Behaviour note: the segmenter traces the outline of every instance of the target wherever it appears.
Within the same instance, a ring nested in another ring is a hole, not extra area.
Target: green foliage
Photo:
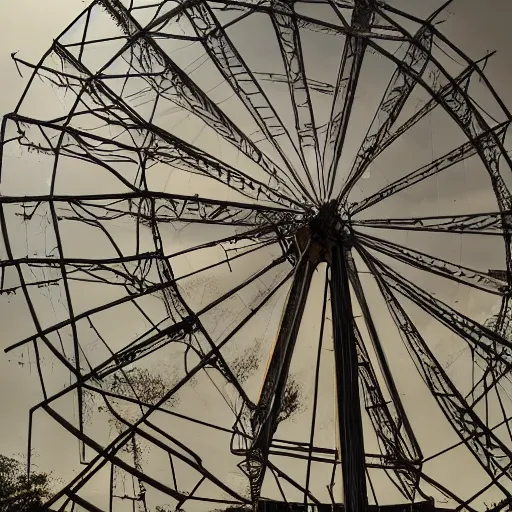
[[[42,504],[51,496],[49,476],[45,473],[32,473],[30,477],[30,482],[27,482],[27,477],[25,465],[12,458],[0,455],[0,512],[37,512],[47,510]]]

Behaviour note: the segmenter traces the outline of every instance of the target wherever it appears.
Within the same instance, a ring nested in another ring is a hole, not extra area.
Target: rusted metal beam
[[[334,245],[332,249],[331,282],[331,293],[335,366],[338,425],[338,446],[340,451],[343,480],[345,511],[350,512],[366,512],[368,505],[366,486],[364,443],[359,391],[358,364],[356,342],[353,324],[353,317],[348,274],[346,247],[341,245]]]
[[[276,430],[289,372],[291,362],[311,283],[313,273],[319,258],[319,252],[317,244],[312,244],[306,228],[297,235],[297,248],[299,252],[299,256],[297,265],[282,318],[280,328],[269,361],[264,381],[257,406],[253,413],[252,422],[254,437],[252,444],[248,452],[246,465],[250,480],[252,498],[255,503],[259,498],[268,461],[269,452],[273,436]]]

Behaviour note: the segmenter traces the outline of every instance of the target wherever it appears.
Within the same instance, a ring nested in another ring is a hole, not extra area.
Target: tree
[[[0,455],[0,512],[37,512],[47,510],[43,504],[51,496],[49,475],[45,473],[31,473],[29,482],[27,479],[27,474],[25,465],[16,459]]]
[[[278,417],[276,422],[280,423],[289,419],[302,411],[302,388],[295,375],[289,375],[287,381],[283,398],[281,404]]]
[[[109,415],[108,423],[118,434],[122,434],[128,426],[137,422],[147,405],[155,405],[176,383],[176,371],[168,367],[165,372],[137,367],[131,368],[107,377],[101,381],[101,388],[105,391],[115,394],[120,398],[103,397],[103,404],[99,399],[100,394],[87,390],[83,391],[85,420],[90,420],[94,410],[105,412]],[[129,440],[120,451],[129,455],[133,460],[134,467],[144,473],[143,460],[147,445],[144,439],[134,433]],[[132,495],[123,490],[121,494],[113,493],[115,498],[137,502],[140,510],[149,511],[145,500],[146,490],[145,484],[139,479],[132,478],[134,483]],[[171,408],[179,403],[179,396],[171,396],[163,405]],[[123,398],[139,401],[143,406]],[[125,474],[121,472],[121,478],[126,478]],[[160,511],[165,512],[165,508]]]
[[[261,352],[261,339],[256,339],[252,345],[245,349],[243,353],[234,358],[229,364],[230,368],[240,384],[244,384],[247,380],[253,376],[258,369],[262,360]],[[291,418],[303,410],[302,403],[302,387],[297,376],[289,373],[277,420],[278,424]]]

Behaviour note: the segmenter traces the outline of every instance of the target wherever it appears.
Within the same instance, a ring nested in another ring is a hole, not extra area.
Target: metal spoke
[[[512,478],[509,472],[512,467],[512,451],[501,441],[469,406],[455,386],[448,377],[440,364],[399,302],[391,291],[393,284],[386,281],[387,275],[382,273],[382,268],[377,267],[376,262],[364,251],[360,251],[361,256],[371,271],[386,301],[387,306],[399,331],[409,353],[419,373],[432,393],[439,406],[454,429],[488,474],[493,479],[499,474]],[[512,497],[504,486],[498,480],[496,484],[506,496]]]
[[[116,0],[102,0],[102,5],[110,15],[114,17],[125,34],[137,40],[137,44],[127,43],[124,48],[115,55],[103,67],[100,72],[107,68],[116,58],[121,57],[123,49],[140,50],[140,58],[130,59],[130,63],[138,73],[147,73],[152,70],[144,68],[146,54],[153,57],[152,65],[156,65],[153,59],[158,58],[159,64],[163,69],[160,74],[161,80],[160,84],[147,75],[148,86],[165,99],[168,94],[173,101],[200,117],[203,121],[250,158],[259,164],[271,176],[276,180],[282,171],[247,138],[241,129],[237,127],[192,79],[172,61],[170,57],[159,47],[155,40],[148,34],[152,26],[161,25],[163,21],[155,20],[143,29],[122,3]],[[178,9],[182,10],[188,6],[183,5]]]
[[[247,66],[208,5],[204,4],[193,5],[185,11],[192,23],[196,31],[202,38],[202,43],[218,68],[254,118],[266,140],[270,142],[276,149],[281,158],[286,164],[286,173],[299,188],[301,195],[309,195],[300,178],[279,142],[279,137],[286,137],[294,147],[293,139],[258,82],[256,77]],[[212,32],[211,27],[215,27]]]
[[[474,235],[493,235],[504,236],[504,224],[503,217],[508,216],[512,218],[512,210],[507,210],[502,212],[495,212],[424,217],[354,220],[355,226],[385,229],[419,231],[456,233]]]
[[[321,180],[320,173],[322,164],[321,160],[318,136],[315,124],[315,119],[311,97],[306,76],[305,65],[302,50],[300,32],[294,10],[282,0],[273,0],[273,7],[287,14],[282,14],[274,12],[272,18],[275,31],[277,35],[291,96],[297,134],[299,139],[301,159],[310,185],[318,199],[317,190],[313,182],[312,174],[317,176],[319,191],[321,188]],[[312,150],[313,157],[308,156]]]
[[[414,70],[400,62],[397,58],[369,40],[369,45],[394,62],[408,75],[412,77],[435,99],[440,103],[470,140],[474,142],[478,154],[482,160],[491,179],[492,188],[496,196],[500,211],[512,209],[512,195],[500,171],[498,163],[499,159],[503,158],[509,168],[512,168],[512,161],[504,149],[503,144],[498,135],[492,131],[482,115],[470,99],[467,92],[470,75],[460,84],[451,78],[437,60],[431,57],[430,64],[437,80],[442,78],[451,86],[449,90],[441,95]],[[390,23],[400,29],[404,35],[408,35],[406,31],[400,27],[388,16],[379,11],[382,16]],[[477,137],[483,133],[489,133],[490,140],[485,144]],[[512,263],[508,262],[509,268]]]
[[[226,335],[216,348],[211,350],[203,356],[202,360],[193,368],[188,373],[183,379],[178,382],[156,403],[151,405],[140,419],[111,442],[104,450],[105,453],[117,452],[128,441],[131,434],[151,413],[159,408],[182,387],[188,383],[198,372],[215,359],[215,355],[244,327],[286,282],[290,278],[290,273],[270,291],[253,310],[252,310]],[[80,487],[84,485],[90,477],[94,475],[109,459],[101,456],[102,452],[89,462],[83,470],[68,486],[70,488],[76,484]],[[70,392],[89,379],[94,373],[82,375],[79,381],[37,405],[35,409],[48,407],[49,404],[64,395]],[[48,503],[48,506],[57,501],[66,488],[55,495]],[[94,467],[99,460],[103,460],[100,466]]]
[[[341,201],[348,195],[355,184],[364,173],[372,161],[375,153],[379,151],[379,147],[389,136],[390,130],[395,123],[409,98],[416,84],[415,80],[410,76],[406,74],[398,67],[394,73],[385,92],[368,132],[359,150],[355,161],[344,186],[339,195]],[[432,47],[433,35],[427,24],[419,29],[414,38],[417,44],[408,44],[403,61],[404,65],[413,68],[421,77],[427,67],[428,62]]]
[[[50,327],[40,330],[36,335],[30,336],[18,342],[7,347],[4,352],[11,351],[31,342],[36,341],[39,337],[43,338],[49,334],[57,331],[81,320],[102,312],[107,311],[126,303],[142,297],[160,292],[165,293],[166,290],[172,290],[172,295],[176,295],[176,278],[173,277],[171,271],[164,275],[165,279],[158,283],[149,283],[144,287],[140,287],[123,297],[92,308],[85,312],[75,315],[75,317],[57,323]],[[241,258],[249,252],[253,252],[270,243],[266,242],[265,244],[256,246],[248,251],[237,254],[231,257],[231,260]],[[208,265],[194,272],[194,274],[204,271],[205,269],[227,264],[225,260],[216,263]],[[184,309],[180,306],[182,310],[182,319],[187,316]],[[182,279],[188,277],[193,274],[189,274],[181,277]],[[173,300],[179,304],[182,302],[174,298]]]
[[[254,433],[253,440],[247,455],[247,466],[250,479],[252,499],[257,500],[261,492],[263,481],[268,464],[269,449],[276,428],[293,353],[305,306],[315,266],[315,250],[306,239],[299,261],[295,270],[292,283],[278,333],[267,368],[262,388],[257,405],[252,415],[252,425]]]
[[[355,215],[387,198],[419,183],[427,178],[435,176],[457,164],[466,160],[478,154],[478,148],[482,148],[492,143],[492,137],[496,134],[502,141],[511,122],[507,121],[495,127],[488,133],[484,133],[480,135],[474,140],[469,141],[461,145],[448,153],[421,167],[409,173],[405,176],[387,185],[382,189],[363,200],[350,206],[351,215]]]
[[[328,174],[324,177],[325,197],[330,198],[334,187],[336,172],[343,148],[354,101],[357,85],[368,40],[360,37],[349,35],[346,39],[340,65],[332,106],[331,114],[327,129],[326,140],[323,155],[323,161],[324,171]],[[351,23],[351,27],[359,30],[368,31],[374,16],[374,0],[355,0]]]
[[[260,205],[218,200],[200,197],[140,190],[135,192],[104,194],[99,199],[97,195],[58,195],[16,196],[0,197],[0,204],[14,204],[35,203],[31,216],[36,211],[39,205],[52,201],[56,203],[65,203],[67,207],[59,207],[59,219],[76,218],[72,213],[70,206],[88,211],[97,211],[96,219],[103,221],[119,219],[123,217],[130,217],[148,224],[152,222],[163,223],[182,222],[254,227],[265,225],[278,225],[290,222],[301,222],[305,214],[296,211],[282,208],[274,208]],[[153,204],[157,214],[152,217],[151,210]],[[66,217],[65,211],[70,217]]]
[[[413,114],[401,125],[389,127],[386,135],[382,137],[379,144],[372,151],[372,157],[374,161],[382,152],[435,109],[441,104],[436,97],[426,102],[418,111]],[[453,89],[459,87],[463,84],[468,84],[473,75],[481,73],[480,67],[485,67],[492,54],[489,54],[479,60],[471,63],[458,75],[445,85],[436,80],[436,75],[432,74],[432,90],[436,92],[437,97],[442,98],[453,93]],[[434,30],[431,25],[430,29]]]
[[[506,283],[492,277],[485,273],[459,265],[453,263],[428,254],[424,253],[375,237],[358,233],[357,236],[359,243],[368,248],[391,257],[406,264],[424,271],[433,273],[467,286],[486,291],[495,294],[502,295],[507,292],[507,287]]]
[[[485,372],[490,371],[495,378],[489,387],[487,381],[484,377],[475,383],[470,393],[472,397],[479,396],[478,400],[486,399],[491,388],[498,384],[499,380],[508,377],[512,363],[512,344],[498,334],[459,313],[423,290],[400,276],[389,267],[375,259],[365,250],[366,261],[370,259],[374,268],[379,269],[381,279],[391,288],[394,289],[417,305],[465,341],[471,349],[483,362]],[[473,404],[469,408],[473,411]]]
[[[465,341],[485,360],[491,359],[509,368],[512,363],[512,342],[508,341],[484,326],[458,312],[419,287],[415,285],[383,263],[377,260],[366,251],[363,251],[367,258],[371,258],[375,266],[379,269],[382,279],[391,287],[412,301],[458,335]],[[362,250],[361,245],[358,250]]]
[[[100,165],[117,178],[123,185],[133,190],[137,190],[137,186],[129,182],[116,171],[114,167],[104,161],[104,151],[110,152],[114,158],[119,153],[119,161],[127,160],[135,163],[134,159],[138,154],[142,154],[154,161],[174,166],[188,173],[201,175],[220,182],[255,201],[262,195],[272,202],[287,207],[298,203],[265,184],[228,165],[216,158],[155,127],[147,126],[148,134],[152,135],[147,147],[137,148],[118,141],[107,140],[92,133],[79,130],[69,126],[63,126],[20,116],[16,114],[11,114],[7,117],[17,123],[29,124],[38,129],[42,127],[57,134],[66,133],[68,139],[59,150],[63,155]],[[20,127],[19,132],[22,136],[21,145],[39,152],[51,155],[56,151],[40,141],[40,136],[36,136],[31,140],[29,131]],[[95,148],[96,143],[104,146],[98,153]],[[113,108],[117,110],[121,106],[114,101]]]
[[[380,368],[391,396],[391,405],[386,402],[359,331],[355,324],[355,330],[360,370],[360,378],[363,384],[366,408],[378,437],[381,441],[385,455],[398,463],[407,460],[412,464],[420,466],[423,456],[402,403],[379,336],[372,318],[352,255],[348,256],[349,279],[362,312],[370,337],[372,344],[377,355]],[[414,472],[406,470],[397,473],[408,499],[414,499],[414,495],[417,488],[417,478]]]

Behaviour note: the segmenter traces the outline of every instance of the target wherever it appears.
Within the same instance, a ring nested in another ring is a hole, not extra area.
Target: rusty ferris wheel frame
[[[368,510],[367,468],[382,468],[393,475],[395,485],[409,503],[429,498],[421,488],[424,481],[469,511],[472,504],[422,472],[423,454],[403,406],[362,286],[353,253],[357,253],[373,276],[417,369],[455,432],[508,501],[512,497],[502,479],[512,478],[512,450],[473,409],[508,375],[512,361],[512,344],[504,338],[500,322],[493,330],[467,317],[420,288],[377,258],[383,254],[410,266],[501,297],[501,318],[508,309],[512,282],[510,248],[512,197],[504,175],[512,166],[503,142],[512,117],[482,72],[488,57],[474,63],[436,28],[436,21],[450,1],[425,21],[375,0],[319,0],[308,2],[278,0],[210,1],[155,2],[146,6],[118,0],[95,0],[56,40],[37,66],[14,56],[17,66],[34,70],[27,91],[38,76],[76,95],[71,111],[61,118],[36,119],[19,113],[26,93],[15,111],[3,118],[3,151],[14,144],[54,157],[50,191],[46,195],[1,196],[0,222],[7,257],[2,263],[2,291],[6,269],[13,269],[20,278],[16,292],[24,295],[38,332],[6,349],[10,352],[27,344],[46,346],[56,360],[74,376],[74,382],[57,394],[48,395],[41,375],[44,400],[30,411],[42,410],[96,453],[85,469],[51,499],[48,506],[97,508],[79,495],[81,487],[106,464],[123,469],[140,483],[138,501],[145,507],[145,486],[152,487],[176,500],[178,509],[191,500],[208,500],[195,494],[205,480],[216,483],[231,498],[224,503],[259,506],[264,476],[271,471],[304,493],[304,504],[321,505],[309,488],[312,461],[341,466],[344,491],[344,509],[351,512]],[[310,444],[279,446],[280,454],[308,461],[306,483],[299,483],[268,461],[277,448],[274,438],[296,342],[314,271],[320,263],[327,266],[321,333],[330,292],[335,366],[338,449],[328,453],[313,445],[316,408],[313,413]],[[244,438],[244,447],[234,449],[250,484],[250,497],[242,496],[193,459],[176,450],[171,432],[153,436],[146,428],[154,412],[205,367],[214,367],[245,401],[230,434]],[[172,269],[173,254],[165,254],[159,232],[161,225],[177,222],[236,226],[237,234],[186,250],[250,240],[250,251],[225,257],[228,263],[272,242],[280,245],[282,256],[200,311],[191,310],[182,295]],[[187,342],[202,335],[209,350],[198,350],[199,363],[155,403],[147,404],[137,398],[126,399],[141,406],[141,417],[132,424],[117,414],[126,427],[108,446],[102,446],[84,432],[83,394],[87,389],[103,396],[106,402],[116,395],[93,385],[170,344]],[[473,156],[481,158],[499,206],[496,212],[414,218],[357,219],[358,213]],[[375,158],[435,108],[444,109],[468,139],[464,144],[354,204],[348,196]],[[162,291],[172,323],[163,329],[157,325],[93,367],[81,352],[77,323],[124,302]],[[257,404],[251,402],[220,350],[284,284],[292,282]],[[471,234],[502,237],[506,243],[506,267],[500,279],[368,234],[364,228]],[[58,227],[69,218],[102,228],[102,220],[127,216],[152,234],[154,250],[127,256],[116,246],[117,257],[99,260],[67,258]],[[253,118],[261,136],[281,158],[279,166],[227,116],[159,44],[165,38],[199,45]],[[336,179],[364,57],[370,50],[389,60],[396,67],[344,185],[336,192]],[[396,296],[406,297],[466,342],[485,373],[471,391],[472,402],[456,388]],[[158,126],[153,117],[159,101],[168,101],[197,117],[262,170],[268,181],[257,179]],[[289,266],[289,271],[224,339],[215,343],[201,321],[205,312],[281,263]],[[258,73],[248,67],[229,35],[229,28],[255,13],[269,17],[275,32],[285,74]],[[174,458],[184,460],[202,476],[192,492],[182,493],[177,486],[148,476],[136,462],[128,464],[118,452],[138,435]],[[246,203],[148,190],[145,174],[155,162],[213,179],[248,199]],[[16,205],[28,220],[45,206],[56,236],[56,250],[46,257],[19,257],[11,250],[9,223],[4,210]],[[54,190],[59,161],[66,157],[86,161],[106,169],[127,188],[128,192],[61,196]],[[31,304],[30,287],[47,285],[50,281],[26,282],[23,266],[58,269],[66,297],[70,319],[43,329]],[[300,33],[302,29],[345,36],[336,84],[323,83],[306,76]],[[120,281],[128,293],[124,299],[75,315],[68,283],[76,276],[97,278],[102,272]],[[108,56],[102,69],[90,70],[86,63],[87,51],[99,42],[88,35],[94,8],[112,17],[119,32],[102,41],[121,41],[118,53]],[[283,82],[289,89],[297,138],[293,138],[261,84],[265,81]],[[492,127],[468,92],[471,79],[484,83],[504,112],[506,118]],[[154,104],[146,118],[130,101],[128,94],[111,86],[113,78],[128,81],[137,78],[154,96]],[[386,399],[353,316],[353,299],[358,301],[391,401]],[[459,75],[451,76],[431,53],[436,40],[447,46],[467,65]],[[87,115],[132,137],[132,144],[79,128],[73,121]],[[323,148],[310,94],[314,89],[332,98],[331,116],[323,130]],[[382,451],[380,455],[365,454],[360,402],[366,407]],[[56,399],[72,392],[77,394],[79,418],[75,426],[52,407]],[[396,123],[415,87],[422,87],[431,98],[403,124]],[[339,20],[333,24],[297,12],[300,3],[328,6]],[[49,337],[66,326],[72,329],[73,357],[58,347]],[[132,183],[114,167],[121,160],[139,169]],[[131,65],[126,73],[113,76],[107,68],[121,56]],[[168,32],[168,25],[185,19],[195,33]],[[383,40],[402,43],[402,58],[384,49]],[[281,141],[290,140],[300,166],[291,163]],[[420,26],[412,35],[395,20],[397,15]],[[151,20],[143,26],[136,16],[145,9],[151,9]],[[74,39],[65,37],[81,22],[82,30]],[[218,20],[221,11],[234,15],[226,24]],[[49,55],[61,62],[61,69],[47,65]],[[149,267],[159,276],[157,281],[149,279]],[[416,504],[419,510],[431,503]]]

